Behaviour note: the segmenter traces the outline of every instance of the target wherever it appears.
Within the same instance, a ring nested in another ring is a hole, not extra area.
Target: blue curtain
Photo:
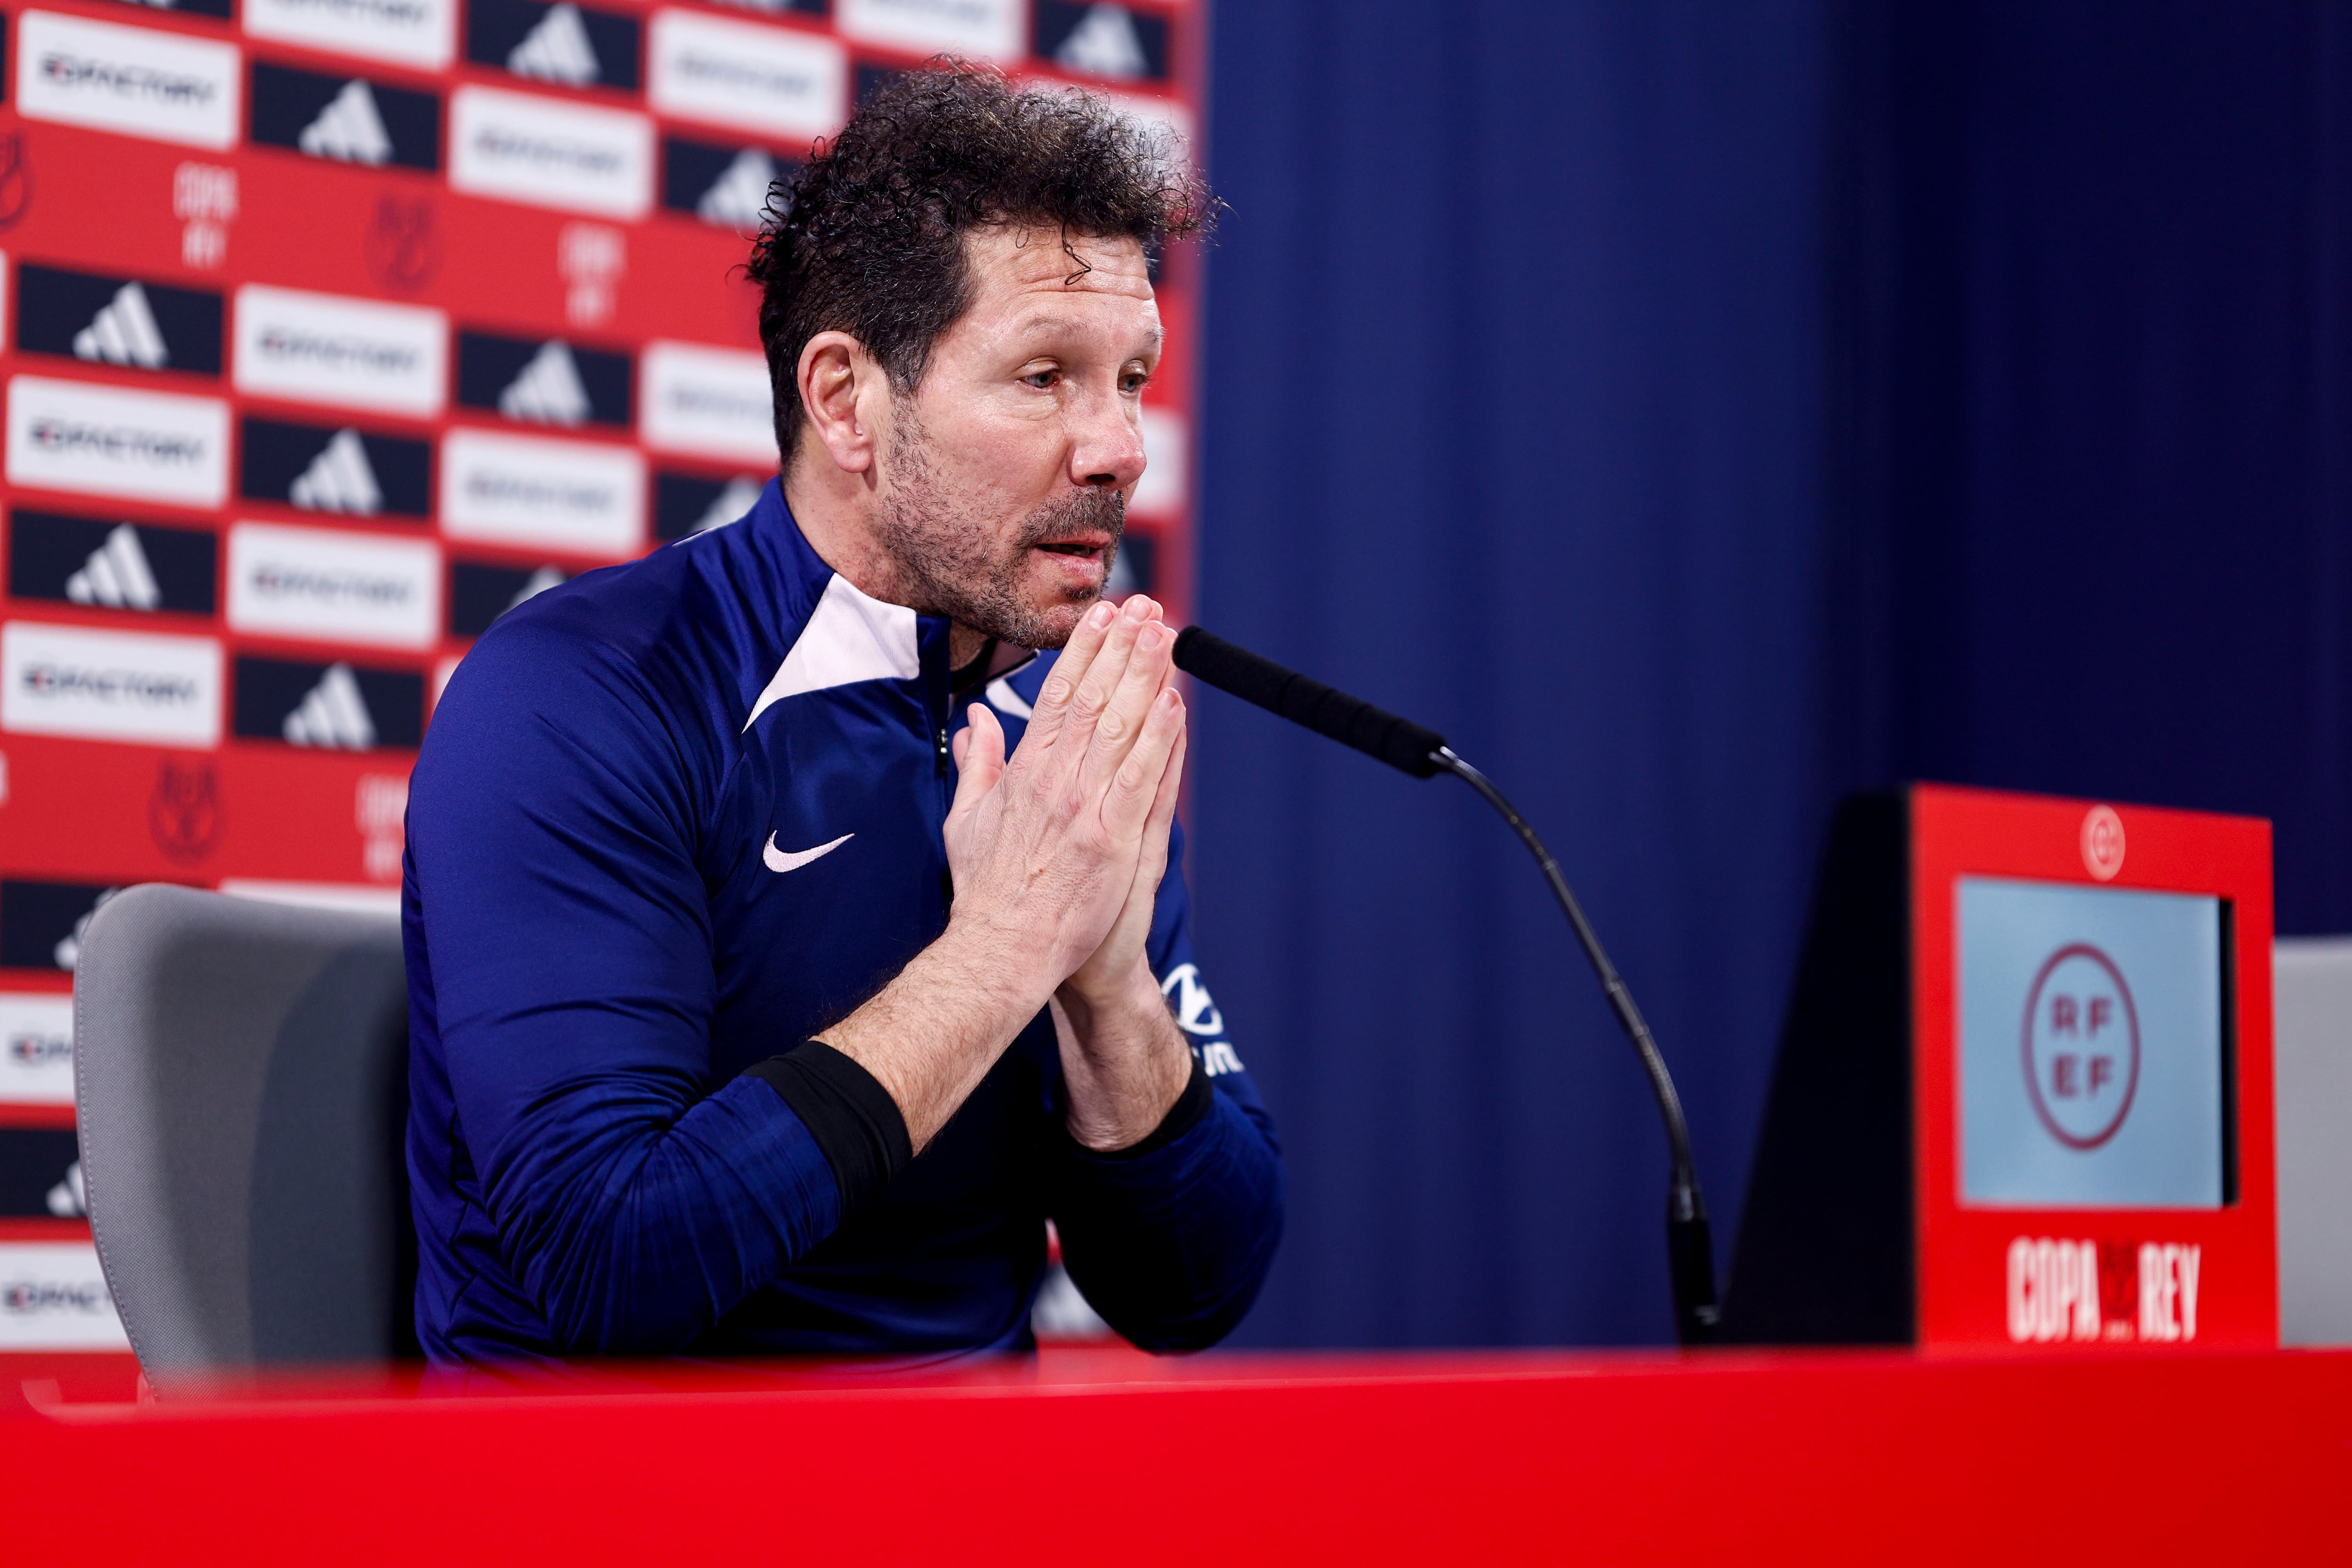
[[[1209,265],[1199,618],[1213,629],[1439,728],[1547,833],[1678,1070],[1719,1212],[1735,1216],[1820,819],[1821,135],[1825,49],[1818,8],[1796,3],[1713,8],[1528,3],[1388,7],[1322,1],[1220,7],[1215,18],[1213,172],[1233,211]],[[1666,1335],[1664,1142],[1641,1078],[1524,851],[1458,783],[1417,783],[1208,693],[1199,700],[1193,855],[1206,972],[1283,1125],[1293,1176],[1290,1235],[1245,1342],[1360,1344],[1639,1341]]]
[[[1213,629],[1440,728],[1544,829],[1649,1015],[1683,1084],[1723,1247],[1736,1220],[1822,826],[1841,791],[1914,777],[2255,813],[2276,820],[2282,930],[2352,929],[2352,20],[2331,5],[1780,0],[1706,8],[1629,0],[1490,0],[1447,5],[1297,0],[1221,6],[1214,19],[1212,172],[1234,210],[1208,267],[1199,617]],[[1206,971],[1287,1136],[1292,1231],[1244,1342],[1284,1344],[1619,1342],[1667,1338],[1661,1134],[1636,1069],[1522,852],[1459,784],[1416,783],[1207,693],[1198,701],[1193,862]]]

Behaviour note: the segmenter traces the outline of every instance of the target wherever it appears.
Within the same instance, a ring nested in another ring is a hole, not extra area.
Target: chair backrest
[[[2282,1340],[2293,1345],[2352,1345],[2352,938],[2281,940],[2273,954]]]
[[[150,1381],[215,1379],[269,1364],[381,1363],[413,1351],[414,1240],[404,1172],[406,998],[399,924],[394,918],[282,905],[151,883],[108,900],[89,922],[75,973],[76,1102],[87,1204],[107,1282]]]

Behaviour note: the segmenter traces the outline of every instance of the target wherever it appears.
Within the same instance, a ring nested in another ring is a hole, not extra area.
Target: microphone
[[[1441,734],[1287,668],[1194,626],[1179,632],[1174,647],[1175,665],[1203,683],[1234,695],[1423,779],[1433,776],[1443,766],[1435,758],[1447,745]]]
[[[1658,1106],[1670,1147],[1671,1165],[1667,1224],[1668,1258],[1678,1341],[1685,1346],[1710,1342],[1719,1316],[1707,1220],[1678,1092],[1650,1029],[1585,916],[1553,857],[1532,828],[1488,779],[1452,750],[1439,733],[1265,658],[1196,626],[1178,634],[1172,652],[1176,667],[1202,681],[1423,779],[1444,772],[1465,781],[1501,815],[1534,857],[1598,979],[1621,1027],[1637,1053]]]

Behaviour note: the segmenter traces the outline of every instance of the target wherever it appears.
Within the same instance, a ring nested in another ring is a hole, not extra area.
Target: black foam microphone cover
[[[1177,667],[1203,683],[1250,702],[1423,779],[1433,776],[1440,769],[1431,757],[1447,743],[1440,733],[1281,666],[1197,626],[1187,626],[1177,637],[1173,657]]]

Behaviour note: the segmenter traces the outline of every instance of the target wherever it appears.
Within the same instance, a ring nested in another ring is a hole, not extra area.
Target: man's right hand
[[[1041,690],[1023,743],[1008,766],[1003,731],[987,708],[975,704],[959,749],[961,781],[943,831],[957,896],[951,921],[1007,937],[1052,989],[1093,956],[1126,905],[1144,848],[1145,828],[1185,729],[1184,709],[1173,688],[1172,637],[1153,601],[1138,594],[1118,610],[1099,603],[1074,633]]]
[[[1136,595],[1118,612],[1101,603],[1083,619],[1047,678],[1019,752],[1007,763],[1003,732],[986,709],[976,705],[958,752],[961,776],[943,833],[956,894],[948,931],[873,999],[821,1037],[870,1071],[897,1101],[918,1151],[933,1136],[1058,986],[1099,948],[1130,896],[1156,800],[1184,730],[1184,709],[1171,684],[1173,639],[1150,600]]]

